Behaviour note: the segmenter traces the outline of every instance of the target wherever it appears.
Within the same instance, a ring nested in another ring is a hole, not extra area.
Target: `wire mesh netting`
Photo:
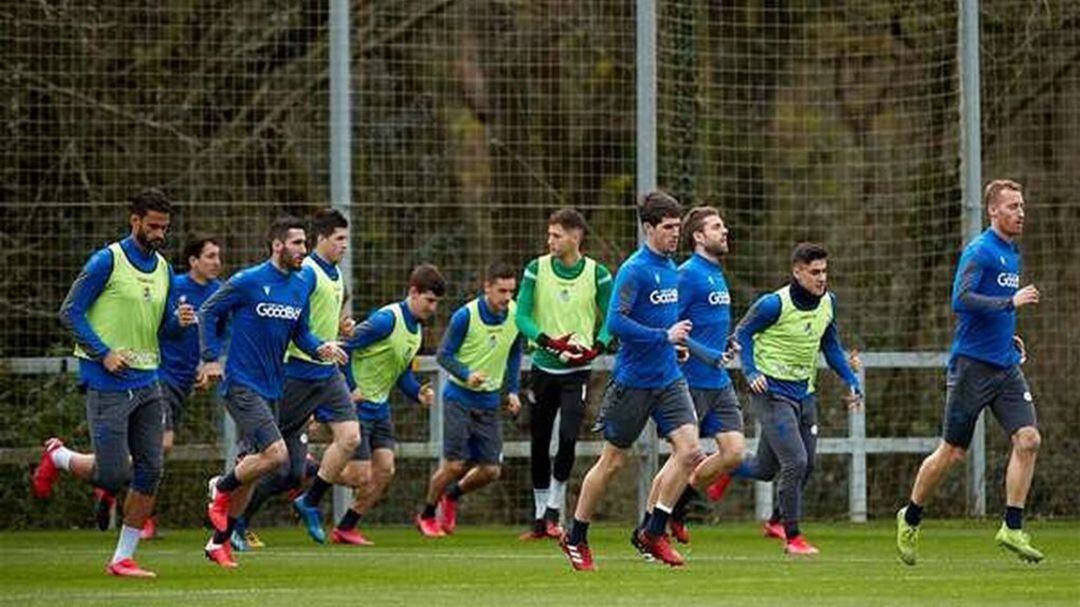
[[[0,281],[0,438],[4,526],[91,524],[83,487],[68,487],[44,510],[26,498],[27,450],[54,432],[87,447],[83,405],[72,375],[13,373],[13,358],[66,356],[71,346],[55,318],[59,303],[90,252],[128,231],[124,199],[144,186],[162,186],[178,204],[167,254],[174,262],[188,232],[209,231],[223,236],[227,273],[262,259],[265,227],[279,212],[303,215],[329,203],[329,3],[188,0],[183,2],[15,3],[0,10],[3,143],[0,147],[0,238],[5,252]],[[717,205],[732,229],[733,251],[726,263],[735,313],[786,280],[789,250],[800,239],[827,244],[843,339],[863,351],[945,351],[951,338],[950,286],[962,241],[957,7],[943,2],[774,3],[667,0],[657,3],[659,181],[688,205]],[[413,0],[352,3],[352,308],[359,315],[403,295],[409,270],[423,260],[441,266],[451,289],[435,321],[425,331],[424,352],[433,353],[452,310],[476,293],[481,266],[496,258],[520,265],[543,251],[546,216],[557,207],[576,206],[591,224],[585,250],[613,270],[635,248],[635,7],[615,0],[523,2]],[[1080,447],[1072,433],[1079,421],[1066,381],[1080,366],[1068,307],[1080,278],[1066,256],[1076,250],[1080,208],[1067,190],[1078,136],[1077,24],[1080,6],[995,0],[982,3],[984,178],[1011,177],[1027,185],[1029,228],[1023,240],[1025,275],[1043,290],[1045,303],[1020,315],[1032,356],[1025,370],[1036,394],[1045,441],[1029,509],[1045,516],[1071,513],[1080,479],[1064,459]],[[868,374],[868,436],[935,436],[939,430],[945,383],[941,370],[871,369]],[[511,457],[501,483],[470,500],[465,519],[523,522],[531,512],[527,460]],[[205,477],[219,461],[171,461],[161,507],[176,524],[197,523]],[[870,515],[891,513],[906,494],[920,455],[873,455],[868,465]],[[846,511],[847,458],[825,454],[808,494],[809,517],[842,516]],[[401,460],[393,490],[373,516],[379,522],[407,522],[434,460]],[[182,446],[220,442],[220,404],[200,395],[177,439]],[[395,395],[395,421],[401,441],[427,441],[428,413]],[[836,381],[822,382],[822,436],[844,436],[848,424]],[[989,508],[1000,505],[1007,441],[989,424]],[[635,510],[631,469],[604,503],[602,515],[626,519]],[[703,517],[748,515],[751,490],[744,485]],[[934,507],[941,514],[963,513],[963,477],[957,473]],[[527,440],[527,432],[508,419],[506,440]],[[590,458],[582,458],[570,486],[573,495]],[[591,412],[606,377],[595,373]]]

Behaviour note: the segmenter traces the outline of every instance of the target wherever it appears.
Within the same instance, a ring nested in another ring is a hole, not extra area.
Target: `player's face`
[[[548,225],[547,239],[547,243],[549,251],[552,255],[560,256],[575,252],[579,249],[581,241],[581,231],[577,230],[567,229],[557,224]]]
[[[695,240],[700,243],[708,254],[715,257],[719,257],[724,255],[729,251],[728,238],[728,231],[722,219],[717,215],[712,215],[707,218],[703,224],[700,234],[702,234],[702,238],[698,238],[699,232],[695,232]]]
[[[998,195],[995,202],[989,206],[988,211],[993,226],[1005,235],[1011,237],[1016,237],[1022,234],[1024,225],[1025,213],[1022,193],[1014,190],[1003,190]]]
[[[819,259],[807,264],[797,263],[794,266],[793,273],[796,280],[801,287],[816,296],[823,296],[827,289],[827,259]]]
[[[219,246],[211,242],[205,242],[199,256],[189,258],[189,264],[191,269],[200,277],[206,281],[213,280],[219,277],[222,267],[222,263]]]
[[[677,217],[669,217],[663,219],[655,226],[645,223],[646,238],[653,249],[663,254],[672,255],[677,251],[678,247],[681,220]]]
[[[287,270],[294,271],[300,269],[307,252],[306,246],[305,233],[303,229],[290,229],[283,240],[276,240],[273,242],[274,252],[281,267]]]
[[[330,236],[318,236],[318,240],[317,247],[321,256],[327,261],[334,264],[340,263],[346,253],[348,245],[348,232],[346,228],[336,228]]]
[[[410,287],[409,296],[409,304],[410,310],[415,317],[422,322],[426,321],[433,317],[437,311],[438,305],[442,298],[429,291],[420,292],[414,287]]]
[[[516,278],[498,278],[491,282],[485,283],[484,290],[487,301],[492,310],[497,313],[501,313],[506,312],[513,297],[516,286]]]
[[[146,250],[157,251],[164,247],[166,240],[166,236],[170,223],[170,214],[161,212],[149,210],[143,217],[133,213],[130,217],[130,223],[132,227],[132,232],[139,246]]]

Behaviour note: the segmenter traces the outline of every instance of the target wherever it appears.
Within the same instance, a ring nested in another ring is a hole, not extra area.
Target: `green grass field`
[[[996,521],[929,522],[925,525],[920,565],[910,569],[894,559],[893,526],[883,522],[866,525],[809,522],[804,529],[823,552],[817,558],[796,560],[783,556],[779,542],[762,538],[752,523],[733,523],[712,527],[695,526],[686,568],[676,570],[639,560],[626,542],[628,528],[602,525],[590,532],[599,572],[573,573],[554,542],[522,543],[515,538],[519,529],[504,527],[460,527],[457,535],[443,540],[423,540],[413,529],[386,527],[367,529],[377,547],[316,546],[298,529],[279,528],[264,531],[269,548],[239,556],[241,567],[233,571],[218,570],[201,556],[206,533],[197,530],[169,531],[163,540],[142,544],[138,562],[160,574],[157,580],[110,579],[102,570],[113,549],[114,535],[91,531],[6,533],[0,536],[0,605],[49,605],[53,607],[139,605],[309,606],[336,604],[384,606],[495,605],[782,605],[1080,605],[1080,523],[1037,522],[1029,526],[1036,544],[1049,556],[1041,565],[1027,565],[992,544]]]

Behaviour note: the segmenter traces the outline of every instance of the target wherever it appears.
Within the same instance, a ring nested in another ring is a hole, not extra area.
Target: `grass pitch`
[[[573,573],[554,541],[518,542],[518,528],[462,526],[454,537],[427,541],[411,528],[375,527],[364,530],[378,545],[368,548],[314,545],[299,528],[266,529],[261,533],[269,547],[239,556],[240,569],[225,572],[201,556],[207,533],[201,530],[165,530],[166,538],[141,545],[137,560],[160,575],[156,580],[113,579],[102,572],[115,543],[115,534],[92,531],[10,532],[0,536],[0,605],[47,605],[52,607],[140,605],[290,606],[328,605],[415,606],[650,605],[680,606],[689,605],[1079,605],[1080,595],[1080,523],[1039,522],[1029,525],[1034,544],[1048,554],[1044,563],[1029,566],[993,544],[998,521],[926,521],[918,566],[900,565],[894,555],[894,526],[883,521],[865,525],[811,522],[805,525],[807,535],[823,552],[815,558],[785,558],[779,542],[762,538],[754,523],[692,526],[693,543],[681,548],[688,558],[687,567],[675,570],[641,561],[628,546],[628,526],[600,526],[589,532],[599,570],[593,573]]]

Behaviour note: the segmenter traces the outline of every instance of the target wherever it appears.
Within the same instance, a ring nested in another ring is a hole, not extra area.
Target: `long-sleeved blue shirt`
[[[450,325],[444,334],[437,353],[437,362],[448,372],[464,382],[473,371],[458,359],[456,355],[468,332],[470,313],[467,306],[461,306],[451,317]],[[489,410],[498,408],[500,401],[500,392],[475,391],[448,381],[443,386],[443,400],[453,400],[469,407]],[[508,393],[515,394],[519,392],[521,360],[524,347],[525,337],[520,333],[509,351],[506,367],[505,383]],[[478,307],[482,321],[489,325],[496,325],[505,322],[515,322],[505,313],[496,313],[488,307],[485,297],[480,295]]]
[[[741,348],[740,360],[744,374],[749,381],[761,374],[754,361],[754,345],[753,336],[767,329],[778,321],[781,313],[781,299],[776,293],[769,293],[759,298],[753,305],[736,328],[735,337]],[[824,354],[827,363],[852,390],[862,392],[858,379],[850,367],[847,355],[839,339],[836,321],[836,298],[829,291],[826,295],[832,298],[834,317],[826,329],[821,339],[821,350]],[[808,395],[808,381],[789,381],[767,376],[768,391],[801,402]],[[809,310],[817,306],[820,298],[813,296],[792,280],[791,287],[792,300],[795,306],[801,310]]]
[[[311,285],[296,272],[284,272],[276,268],[269,260],[238,272],[204,303],[199,312],[199,329],[202,361],[216,361],[221,354],[222,340],[217,331],[211,330],[226,318],[231,335],[224,381],[221,387],[223,394],[234,381],[252,390],[268,400],[277,400],[281,395],[283,383],[283,360],[287,345],[291,339],[306,353],[314,357],[321,342],[311,333],[308,321],[308,302]]]
[[[1018,364],[1020,357],[1012,342],[1016,327],[1016,313],[1012,299],[1019,287],[1022,264],[1018,247],[1014,243],[1003,240],[992,228],[986,230],[966,246],[959,260],[952,291],[952,309],[958,318],[950,353],[950,364],[959,354],[1003,368]]]
[[[108,373],[101,362],[110,349],[90,325],[87,314],[94,303],[103,291],[113,270],[113,254],[107,247],[94,252],[72,285],[61,307],[59,315],[62,323],[75,340],[93,359],[79,359],[79,383],[90,389],[100,391],[121,391],[142,388],[158,380],[158,371],[127,368],[119,374]],[[156,270],[159,260],[155,252],[144,252],[136,243],[132,236],[120,240],[120,246],[130,262],[142,272],[150,273]],[[176,310],[166,305],[162,324]],[[170,284],[172,280],[172,271],[170,267]]]
[[[691,337],[705,347],[723,352],[726,348],[730,328],[731,316],[730,310],[731,298],[725,277],[720,265],[698,254],[694,254],[679,267],[679,319],[689,319],[693,324]],[[709,389],[723,389],[731,385],[732,381],[726,368],[715,366],[701,360],[694,355],[682,365],[682,371],[690,388]]]
[[[380,309],[372,314],[357,326],[354,336],[346,342],[345,349],[349,354],[367,347],[389,337],[395,328],[396,317],[390,310]],[[365,421],[376,421],[388,418],[391,413],[388,401],[379,402],[363,401],[358,404],[358,416]],[[407,368],[398,378],[396,385],[411,401],[419,402],[419,391],[421,386],[411,368]],[[406,302],[402,301],[398,304],[401,308],[403,318],[409,331],[416,332],[419,328],[419,321],[411,312]],[[355,390],[356,384],[351,364],[346,364],[343,369],[350,390]]]
[[[311,381],[320,381],[328,379],[334,375],[337,371],[335,366],[319,364],[288,355],[284,368],[285,376],[289,378]],[[314,251],[310,256],[330,278],[336,280],[339,276],[339,271],[337,265],[324,260]],[[301,278],[310,284],[310,293],[314,293],[317,283],[317,278],[314,270],[305,264],[298,272]]]
[[[613,371],[614,380],[626,386],[637,388],[653,388],[666,386],[682,377],[673,345],[668,341],[667,330],[679,320],[679,276],[674,261],[643,246],[624,262],[618,271],[613,286],[612,301],[608,308],[607,325],[610,333],[618,338],[620,342]]]
[[[197,368],[200,360],[198,327],[194,325],[181,328],[176,311],[181,303],[191,305],[196,311],[215,292],[220,288],[221,282],[215,279],[204,285],[198,283],[187,274],[175,275],[171,281],[168,308],[174,312],[168,315],[159,338],[161,363],[158,379],[185,392],[189,391],[194,382]]]

